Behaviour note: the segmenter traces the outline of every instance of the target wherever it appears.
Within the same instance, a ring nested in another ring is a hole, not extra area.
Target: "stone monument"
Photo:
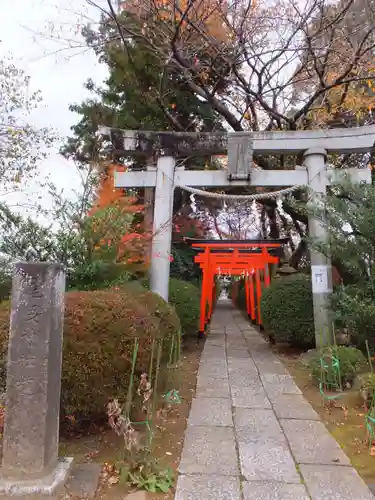
[[[2,465],[0,471],[0,495],[27,496],[35,497],[55,494],[64,485],[70,471],[73,458],[58,458],[60,396],[63,330],[65,279],[64,273],[58,264],[25,262],[17,264],[13,279],[12,298],[8,354]]]

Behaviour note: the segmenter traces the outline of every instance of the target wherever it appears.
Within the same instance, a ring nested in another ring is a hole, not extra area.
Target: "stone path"
[[[375,500],[373,495],[351,465],[348,458],[320,420],[318,415],[304,398],[286,369],[262,337],[228,301],[221,301],[215,313],[211,326],[211,332],[206,341],[199,368],[196,394],[193,400],[185,436],[175,500]]]

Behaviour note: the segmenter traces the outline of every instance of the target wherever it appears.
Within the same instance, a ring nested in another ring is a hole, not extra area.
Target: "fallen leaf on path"
[[[113,476],[112,476],[108,479],[108,483],[111,485],[118,484],[119,481],[119,477]]]
[[[344,417],[347,418],[348,416],[348,406],[347,408],[344,404],[341,408],[342,409],[344,413]]]

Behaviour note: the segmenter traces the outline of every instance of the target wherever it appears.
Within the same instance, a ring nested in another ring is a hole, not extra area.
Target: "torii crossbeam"
[[[332,170],[326,167],[327,152],[360,153],[372,151],[375,143],[375,125],[356,128],[304,131],[209,133],[146,132],[111,129],[102,126],[99,131],[111,144],[111,153],[116,158],[137,155],[157,158],[156,168],[140,171],[118,172],[115,177],[115,188],[155,188],[153,231],[153,254],[162,256],[151,262],[151,289],[168,301],[168,295],[174,188],[178,186],[203,187],[266,186],[272,187],[309,186],[315,195],[325,193],[328,185],[339,180],[343,173],[349,174],[353,181],[371,183],[371,173],[369,169]],[[312,281],[316,342],[318,346],[332,344],[332,323],[328,305],[332,287],[332,273],[330,261],[321,253],[311,250]],[[182,168],[176,168],[176,162],[178,158],[196,155],[218,155],[228,153],[228,170],[206,171],[186,171]],[[303,154],[303,166],[298,166],[293,170],[252,170],[253,157],[266,154],[278,155]],[[309,236],[329,242],[328,234],[320,222],[309,217]],[[313,194],[309,201],[314,200]]]

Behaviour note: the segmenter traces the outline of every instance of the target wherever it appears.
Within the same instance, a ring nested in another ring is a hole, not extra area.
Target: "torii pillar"
[[[170,156],[159,156],[157,163],[156,178],[153,225],[152,249],[150,281],[152,291],[158,294],[168,302],[169,280],[171,256],[170,252],[171,248],[172,232],[173,199],[174,191],[174,179],[176,163],[175,159]]]
[[[332,270],[331,259],[311,247],[310,251],[314,320],[316,336],[316,347],[323,347],[327,345],[332,345],[334,341],[333,334],[333,320],[330,308],[330,299],[332,292]],[[313,208],[326,193],[327,184],[326,165],[327,151],[323,148],[311,148],[304,152],[304,163],[307,169],[308,179],[308,183],[311,190],[308,204]],[[322,223],[309,215],[308,222],[309,236],[326,244],[327,250],[329,250],[329,235],[326,228]]]

